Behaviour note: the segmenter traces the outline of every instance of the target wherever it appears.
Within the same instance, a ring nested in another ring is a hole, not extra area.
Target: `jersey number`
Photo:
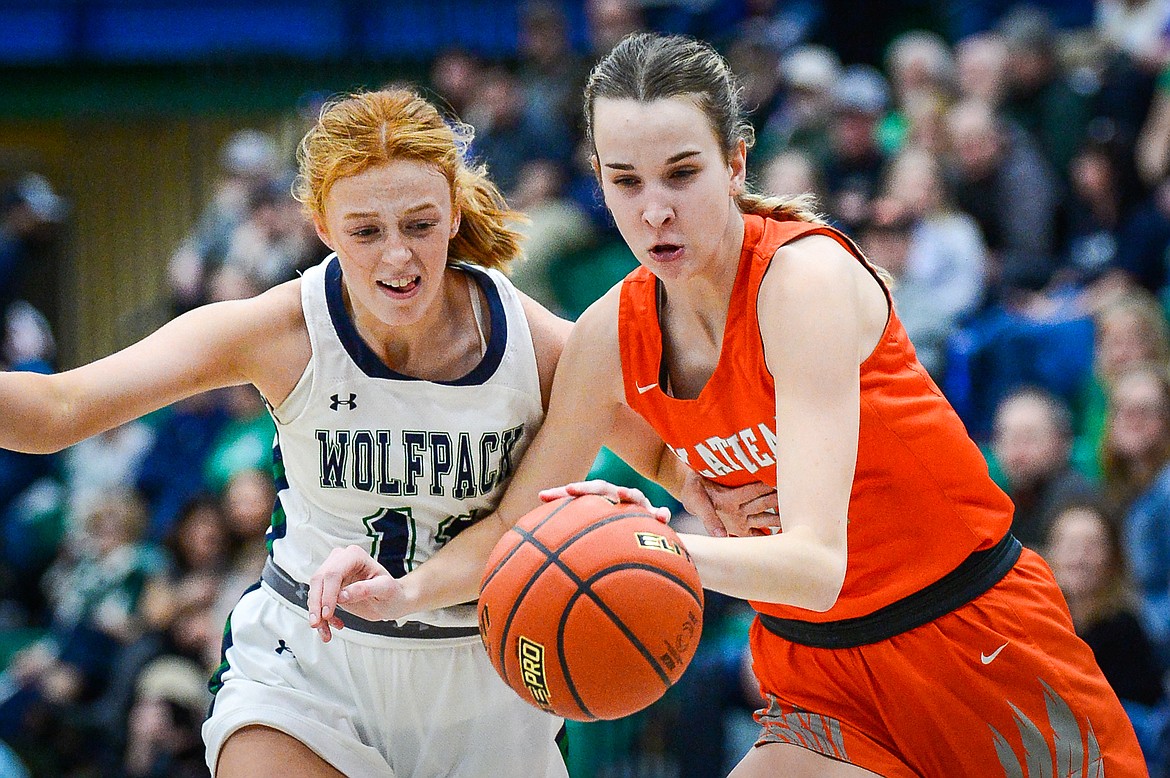
[[[367,534],[372,540],[370,554],[396,578],[402,577],[414,567],[417,535],[415,522],[410,507],[401,508],[384,508],[362,519],[367,529]]]

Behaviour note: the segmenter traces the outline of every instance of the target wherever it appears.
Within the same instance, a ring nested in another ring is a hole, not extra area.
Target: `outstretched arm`
[[[186,313],[134,345],[98,361],[53,376],[21,372],[0,372],[0,447],[32,453],[53,452],[189,396],[214,388],[252,382],[272,401],[284,399],[300,372],[279,359],[303,354],[300,370],[307,361],[309,345],[300,311],[299,282],[291,282],[252,299],[212,304]]]

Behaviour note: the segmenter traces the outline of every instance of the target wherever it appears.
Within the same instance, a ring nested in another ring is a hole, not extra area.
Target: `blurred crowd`
[[[1129,711],[1155,776],[1170,775],[1170,708],[1165,683],[1170,647],[1170,0],[1085,0],[1031,5],[949,1],[934,25],[915,25],[922,2],[883,2],[883,28],[898,31],[866,49],[845,39],[875,21],[851,4],[822,0],[688,3],[588,0],[580,31],[560,3],[536,1],[524,7],[515,58],[489,61],[465,50],[436,51],[425,88],[477,131],[471,152],[525,214],[526,256],[512,271],[519,287],[570,319],[635,266],[602,206],[582,134],[579,94],[592,62],[628,32],[645,29],[694,34],[718,45],[741,78],[757,141],[748,161],[755,188],[778,194],[814,193],[824,218],[847,231],[894,278],[893,299],[925,366],[985,452],[991,472],[1016,503],[1015,535],[1045,556],[1065,592],[1074,622]],[[258,578],[274,499],[271,420],[261,398],[248,386],[198,396],[47,457],[0,451],[0,747],[0,775],[206,776],[199,733],[225,619],[237,597]],[[206,302],[250,296],[294,276],[327,253],[289,193],[294,145],[278,132],[247,128],[232,135],[221,150],[221,177],[199,220],[170,259],[166,303],[174,315]],[[570,768],[574,778],[626,776],[722,776],[751,740],[755,690],[744,659],[749,610],[741,603],[710,594],[703,641],[693,666],[662,702],[628,720],[571,727]],[[0,302],[4,309],[1,360],[8,370],[54,370],[53,334],[45,317],[21,298],[21,274],[34,267],[44,229],[68,218],[68,205],[43,178],[28,172],[0,194]],[[605,451],[594,472],[612,480],[645,485]]]

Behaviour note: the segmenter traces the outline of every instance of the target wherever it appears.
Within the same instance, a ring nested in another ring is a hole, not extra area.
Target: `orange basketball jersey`
[[[993,547],[1009,530],[1013,507],[1008,497],[990,479],[984,459],[958,417],[920,363],[893,307],[880,342],[860,367],[860,420],[858,456],[849,507],[847,575],[837,604],[822,613],[776,604],[752,603],[757,610],[780,618],[822,622],[863,616],[918,591],[955,569],[973,552]],[[822,225],[745,214],[744,244],[732,293],[719,360],[713,375],[696,399],[674,399],[663,391],[662,334],[657,314],[656,278],[644,268],[635,269],[622,284],[619,318],[619,335],[626,401],[630,407],[648,420],[680,459],[695,471],[726,485],[742,485],[756,480],[776,485],[776,420],[774,380],[765,363],[756,310],[758,289],[778,247],[809,234],[833,237],[873,272],[857,247],[841,233]]]

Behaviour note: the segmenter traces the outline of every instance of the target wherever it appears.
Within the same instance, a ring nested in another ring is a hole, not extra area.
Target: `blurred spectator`
[[[518,73],[529,113],[538,122],[559,127],[574,128],[580,123],[580,98],[588,72],[586,64],[573,49],[569,36],[569,25],[562,7],[548,0],[534,0],[523,7],[521,14],[518,46],[520,63]],[[543,153],[534,148],[533,153]]]
[[[1145,624],[1164,661],[1170,660],[1170,466],[1170,387],[1165,366],[1140,365],[1129,368],[1118,377],[1111,396],[1103,459],[1107,486],[1123,517],[1123,543],[1141,596]]]
[[[165,636],[181,614],[190,605],[208,607],[215,603],[221,581],[229,566],[234,548],[230,527],[218,501],[207,497],[199,497],[185,506],[165,544],[172,563],[167,574],[155,577],[148,584],[143,594],[141,611],[148,629],[157,636]],[[181,652],[180,647],[171,645],[168,650]]]
[[[478,88],[479,78],[483,65],[473,54],[461,49],[447,49],[437,54],[431,64],[429,76],[434,89],[450,108],[455,118],[463,118]]]
[[[556,267],[566,255],[590,246],[595,239],[595,230],[588,214],[573,201],[564,195],[565,173],[563,165],[548,159],[536,159],[526,162],[522,169],[518,188],[510,201],[510,205],[528,216],[528,221],[516,226],[524,234],[523,259],[513,265],[511,277],[516,286],[553,311],[564,312],[564,307],[558,296],[558,284],[554,276]]]
[[[829,154],[824,167],[824,178],[828,196],[827,208],[846,230],[856,228],[868,217],[871,201],[877,193],[886,157],[878,142],[877,128],[888,107],[889,91],[885,79],[876,69],[865,65],[852,65],[845,68],[831,90],[833,112],[829,130]]]
[[[1125,368],[1115,379],[1108,397],[1107,414],[1102,449],[1102,467],[1106,492],[1111,501],[1110,506],[1124,515],[1135,501],[1144,495],[1149,498],[1147,492],[1170,460],[1170,382],[1166,376],[1166,364],[1136,364]],[[1138,580],[1146,580],[1141,567],[1131,553]],[[1170,580],[1169,571],[1158,580],[1163,585]],[[1155,491],[1170,489],[1170,478]]]
[[[223,393],[209,392],[194,396],[160,411],[153,419],[155,426],[155,443],[143,459],[136,485],[146,498],[150,507],[150,521],[147,536],[159,541],[167,535],[181,507],[203,491],[203,481],[197,474],[208,456],[220,433],[232,420],[224,404]]]
[[[1148,760],[1156,753],[1159,724],[1162,718],[1154,713],[1157,706],[1165,706],[1162,665],[1139,617],[1140,606],[1130,578],[1118,533],[1118,523],[1107,516],[1100,506],[1091,502],[1069,504],[1055,516],[1047,535],[1044,555],[1066,599],[1077,634],[1089,645],[1105,677],[1121,700],[1134,725]]]
[[[547,124],[529,112],[525,102],[522,84],[517,76],[503,67],[496,66],[481,75],[479,87],[463,118],[476,129],[472,148],[474,156],[487,165],[493,178],[504,193],[510,195],[520,183],[520,170],[536,148],[544,155],[559,161],[567,161],[571,150],[570,139],[564,126]]]
[[[1002,104],[1008,92],[1007,70],[1008,62],[1008,47],[1002,36],[994,32],[986,32],[965,38],[956,45],[955,52],[959,98],[979,101],[997,110]]]
[[[265,290],[254,277],[235,266],[227,264],[223,264],[210,272],[206,285],[205,294],[207,303],[246,299],[256,296]]]
[[[125,778],[203,778],[210,775],[204,757],[201,727],[211,697],[207,690],[205,674],[200,666],[189,660],[176,657],[162,657],[149,664],[138,677],[137,690],[128,721],[128,744],[126,748],[124,767]]]
[[[645,23],[641,10],[641,3],[634,0],[586,0],[584,5],[589,49],[593,57],[598,58],[611,50],[622,38],[631,33],[645,30]]]
[[[776,149],[769,148],[771,137],[763,132],[768,120],[782,105],[784,98],[784,79],[780,64],[780,53],[759,30],[750,34],[746,33],[731,42],[726,55],[730,66],[739,79],[742,90],[741,94],[746,110],[746,116],[756,132],[757,142],[753,152],[765,158],[772,155]]]
[[[26,295],[25,280],[29,272],[45,272],[38,253],[54,236],[54,232],[68,214],[68,206],[65,200],[55,193],[46,179],[37,173],[26,173],[8,187],[0,191],[0,312],[5,311],[13,301]]]
[[[145,421],[135,420],[81,441],[65,450],[62,456],[63,483],[69,498],[69,516],[82,517],[88,513],[90,506],[111,490],[133,487],[143,459],[154,442],[154,429]]]
[[[987,292],[987,266],[986,247],[979,229],[971,216],[956,209],[951,201],[938,159],[923,150],[910,149],[899,155],[889,166],[882,197],[904,211],[910,227],[905,263],[893,292],[896,301],[905,301],[899,309],[910,307],[903,321],[923,363],[932,375],[941,376],[945,367],[945,341],[958,323],[981,306]],[[911,296],[917,301],[910,305]]]
[[[140,634],[139,599],[148,579],[160,573],[163,559],[157,548],[141,541],[146,518],[140,499],[131,491],[115,492],[93,507],[85,523],[85,531],[63,544],[60,556],[41,581],[53,609],[48,636],[14,656],[8,672],[15,691],[0,704],[0,737],[19,738],[15,745],[33,748],[55,728],[78,725],[77,712],[83,704],[99,696],[110,681],[112,668],[119,651]],[[101,744],[90,743],[79,746],[81,752],[58,755],[65,761],[89,762]]]
[[[998,117],[987,104],[967,100],[959,103],[948,112],[947,125],[953,156],[951,171],[953,189],[958,207],[975,218],[988,245],[990,278],[1001,299],[1011,303],[1021,290],[1037,291],[1047,284],[1055,268],[1055,223],[1059,201],[1059,185],[1054,174],[1025,132]]]
[[[997,408],[990,449],[994,460],[992,464],[1002,475],[1002,485],[1015,504],[1011,531],[1025,545],[1040,551],[1055,512],[1062,505],[1075,499],[1088,499],[1096,496],[1097,490],[1086,478],[1072,467],[1070,460],[1073,440],[1071,414],[1067,406],[1050,393],[1038,388],[1022,388],[1007,396]]]
[[[236,228],[248,219],[252,202],[257,192],[268,190],[284,171],[275,142],[268,134],[255,129],[242,129],[231,135],[222,147],[220,161],[222,176],[216,183],[211,199],[204,208],[194,229],[171,258],[168,267],[168,279],[174,312],[181,313],[205,302],[207,281],[212,271],[222,265]]]
[[[1170,329],[1160,306],[1153,296],[1141,289],[1131,289],[1103,301],[1094,315],[1093,369],[1077,399],[1077,432],[1085,448],[1096,454],[1101,450],[1105,433],[1108,399],[1117,380],[1128,368],[1145,364],[1170,365]]]
[[[1078,81],[1075,85],[1064,72],[1057,56],[1057,32],[1050,14],[1044,9],[1031,5],[1014,6],[996,25],[1008,47],[1007,73],[1008,85],[1007,98],[1003,106],[1005,113],[1034,137],[1048,162],[1062,179],[1066,178],[1069,164],[1081,141],[1089,116],[1089,95]]]
[[[765,121],[759,135],[759,147],[765,150],[762,156],[782,150],[795,150],[805,152],[820,169],[829,155],[829,127],[832,111],[832,99],[831,90],[840,75],[841,63],[835,54],[823,46],[807,44],[796,47],[781,60],[779,67],[784,87],[784,99]]]
[[[223,389],[221,393],[224,408],[229,416],[228,422],[217,434],[204,460],[204,489],[210,493],[221,493],[235,473],[245,470],[260,470],[268,474],[272,468],[272,452],[276,432],[275,425],[260,394],[253,386],[246,384]]]
[[[761,177],[761,190],[769,194],[788,197],[804,194],[811,194],[819,205],[824,202],[824,188],[819,171],[808,154],[795,148],[781,152],[765,163]]]
[[[885,118],[879,131],[883,149],[889,154],[895,153],[906,145],[910,137],[910,113],[913,109],[922,117],[926,107],[933,104],[940,111],[951,102],[956,86],[956,67],[954,55],[944,39],[936,33],[923,30],[913,30],[897,36],[891,43],[885,58],[886,70],[890,78],[894,109]]]
[[[245,219],[232,230],[223,257],[223,267],[230,267],[251,279],[257,288],[262,291],[282,282],[295,278],[298,272],[319,261],[328,253],[317,237],[311,222],[302,211],[300,205],[292,198],[287,180],[281,179],[270,184],[255,186],[249,194]]]
[[[1064,227],[1063,270],[1069,281],[1081,285],[1094,281],[1117,265],[1118,245],[1123,219],[1133,203],[1136,192],[1129,179],[1121,156],[1124,152],[1111,138],[1089,138],[1070,162],[1070,196],[1064,211]]]
[[[1094,29],[1102,42],[1111,50],[1125,54],[1142,68],[1156,73],[1166,63],[1170,45],[1167,35],[1170,22],[1170,4],[1163,0],[1095,0]]]

